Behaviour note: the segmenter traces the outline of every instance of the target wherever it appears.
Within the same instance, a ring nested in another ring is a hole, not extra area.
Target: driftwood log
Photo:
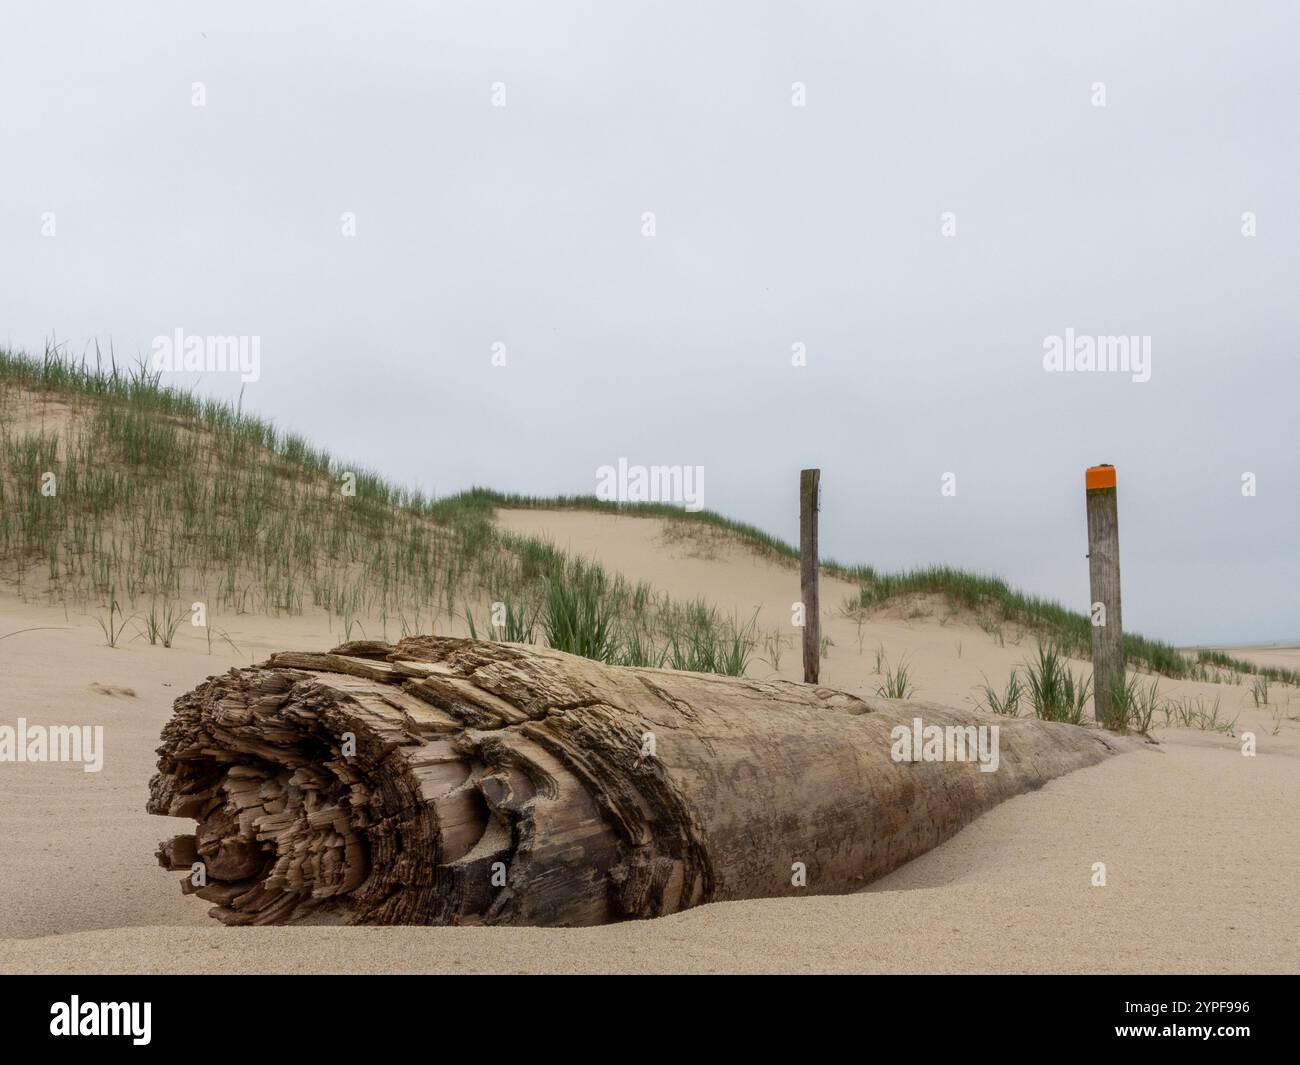
[[[921,703],[861,698],[822,687],[650,669],[612,667],[542,648],[419,636],[396,644],[353,642],[328,653],[281,653],[261,665],[214,677],[180,698],[166,727],[148,809],[155,814],[195,819],[199,828],[160,845],[160,863],[187,873],[182,888],[214,904],[212,914],[226,923],[480,923],[572,926],[660,916],[714,900],[851,892],[940,843],[996,803],[1123,748],[1126,741],[1084,728],[991,716]],[[983,772],[974,762],[895,761],[890,731],[917,718],[927,725],[1000,725],[997,771]]]

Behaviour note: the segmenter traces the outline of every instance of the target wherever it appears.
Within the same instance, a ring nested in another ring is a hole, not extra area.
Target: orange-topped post
[[[1125,667],[1121,607],[1116,473],[1114,465],[1102,464],[1087,469],[1085,474],[1092,631],[1094,708],[1098,724],[1111,729],[1123,729],[1127,724],[1122,695],[1125,683]]]

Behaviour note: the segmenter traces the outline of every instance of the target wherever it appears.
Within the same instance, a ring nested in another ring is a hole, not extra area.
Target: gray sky
[[[703,465],[706,506],[795,540],[799,468],[823,468],[823,553],[890,569],[935,562],[995,572],[1027,590],[1087,608],[1083,468],[1101,461],[1118,466],[1125,627],[1184,643],[1300,638],[1300,450],[1297,446],[1300,139],[1297,135],[1299,9],[1292,3],[570,4],[6,4],[0,12],[0,342],[38,352],[52,334],[78,353],[95,338],[131,359],[170,333],[260,336],[261,379],[247,386],[244,403],[346,458],[441,495],[477,484],[532,494],[592,493],[597,467],[618,462]],[[1151,375],[1046,372],[1044,339],[1066,332],[1151,337]],[[236,397],[237,375],[203,374],[201,391]],[[807,366],[791,366],[792,344],[806,344]],[[956,496],[940,495],[943,473],[956,474]],[[941,234],[943,212],[956,214],[956,236]],[[1258,235],[1243,237],[1243,213],[1254,212]],[[491,365],[493,343],[505,344],[507,366]],[[356,214],[356,236],[341,235],[344,212]],[[1256,475],[1257,495],[1242,496],[1243,473]]]

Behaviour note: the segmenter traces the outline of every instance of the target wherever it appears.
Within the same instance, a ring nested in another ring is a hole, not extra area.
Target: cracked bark
[[[859,698],[824,687],[605,665],[541,648],[418,636],[393,646],[371,641],[343,645],[328,654],[281,653],[261,665],[214,677],[178,699],[164,735],[148,808],[154,814],[194,819],[198,829],[162,843],[157,856],[165,868],[204,873],[181,880],[183,889],[213,904],[212,915],[227,923],[476,923],[574,926],[659,916],[711,901],[853,891],[931,848],[994,804],[1125,748],[1125,740],[1072,726],[1004,719],[922,703]],[[933,725],[1001,725],[999,769],[985,774],[971,763],[893,761],[890,730],[916,717]],[[807,887],[791,886],[796,861],[807,869]]]

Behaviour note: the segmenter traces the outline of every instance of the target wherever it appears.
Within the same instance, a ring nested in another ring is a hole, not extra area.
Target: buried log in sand
[[[659,916],[712,901],[853,891],[938,844],[996,803],[1126,747],[1126,740],[1070,725],[1003,719],[921,703],[859,698],[827,688],[652,669],[613,667],[551,650],[450,638],[415,637],[395,645],[354,642],[327,654],[281,653],[262,665],[215,676],[177,700],[151,784],[150,812],[197,820],[197,832],[164,842],[158,856],[164,867],[186,871],[183,888],[214,904],[213,915],[227,923],[472,923],[574,926]]]

